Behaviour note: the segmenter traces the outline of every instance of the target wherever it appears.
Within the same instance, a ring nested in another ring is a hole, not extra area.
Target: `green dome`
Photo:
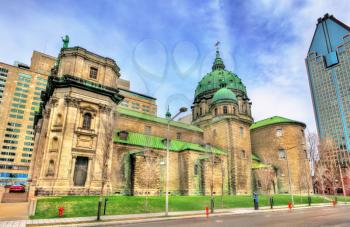
[[[226,88],[220,88],[214,95],[212,101],[212,103],[223,101],[237,101],[236,95],[230,90]]]
[[[199,82],[195,91],[195,97],[208,92],[217,90],[223,87],[233,90],[241,91],[241,92],[246,94],[246,88],[239,77],[235,74],[227,70],[225,70],[225,66],[220,56],[219,51],[216,52],[216,57],[214,63],[212,67],[212,72],[211,72],[204,76],[200,82]]]

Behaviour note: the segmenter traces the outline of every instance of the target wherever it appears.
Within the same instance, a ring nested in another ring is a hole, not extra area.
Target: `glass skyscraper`
[[[326,14],[323,18],[319,18],[313,38],[306,59],[306,64],[313,103],[318,133],[321,139],[331,139],[335,145],[337,149],[350,152],[350,27],[338,20],[332,15]]]

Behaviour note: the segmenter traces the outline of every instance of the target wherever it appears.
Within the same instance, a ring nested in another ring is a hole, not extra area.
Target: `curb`
[[[85,226],[93,226],[100,225],[98,226],[115,225],[131,224],[144,223],[149,223],[161,221],[184,219],[198,218],[207,219],[204,213],[188,213],[190,214],[176,215],[171,215],[167,217],[163,216],[157,216],[141,218],[137,218],[113,219],[105,219],[101,221],[72,222],[60,223],[59,221],[54,223],[29,224],[26,226],[53,226],[62,227]],[[210,214],[209,217],[215,217],[233,215],[248,214],[252,214],[270,212],[276,212],[289,211],[289,208],[284,206],[282,207],[280,206],[273,209],[268,208],[264,208],[259,210],[247,210],[247,209],[239,211],[238,209],[234,210],[223,210],[213,214]],[[291,211],[324,207],[333,207],[333,205],[328,204],[324,205],[304,206],[292,208]],[[349,204],[347,204],[340,203],[336,206],[345,206]]]

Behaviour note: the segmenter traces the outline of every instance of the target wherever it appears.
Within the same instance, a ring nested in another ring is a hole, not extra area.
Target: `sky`
[[[307,123],[309,131],[315,132],[316,128],[305,64],[305,59],[318,19],[326,13],[332,14],[346,24],[350,25],[350,3],[346,0],[289,0],[247,0],[243,1],[233,0],[196,0],[192,1],[170,0],[165,1],[159,0],[84,0],[68,1],[0,0],[2,7],[0,18],[0,61],[11,64],[17,61],[29,64],[32,52],[36,50],[56,57],[62,45],[61,36],[70,35],[70,46],[80,46],[98,54],[115,59],[121,70],[121,78],[131,81],[131,90],[152,96],[157,98],[158,116],[163,116],[169,104],[171,112],[175,113],[182,106],[190,107],[193,101],[195,88],[202,77],[210,71],[215,55],[215,42],[220,41],[220,52],[227,69],[238,75],[246,86],[252,105],[253,116],[256,121],[278,115]]]

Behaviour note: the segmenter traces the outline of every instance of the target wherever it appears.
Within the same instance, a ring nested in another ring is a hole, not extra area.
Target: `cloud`
[[[60,36],[67,34],[71,35],[71,45],[78,45],[102,55],[114,58],[120,66],[122,77],[131,81],[131,89],[154,96],[158,99],[159,113],[163,117],[169,98],[176,100],[171,103],[173,112],[182,105],[190,106],[198,81],[210,71],[215,54],[214,43],[220,40],[222,56],[227,69],[239,75],[247,86],[248,94],[253,104],[253,116],[257,120],[276,115],[280,115],[307,123],[311,131],[315,131],[315,124],[304,60],[314,31],[317,19],[328,12],[346,23],[350,23],[350,5],[347,0],[331,1],[321,0],[293,1],[286,0],[236,1],[223,0],[205,1],[160,1],[140,1],[132,0],[123,2],[102,0],[97,3],[93,1],[14,1],[3,3],[5,9],[0,15],[0,26],[3,32],[0,38],[0,61],[11,63],[15,60],[29,63],[32,50],[38,50],[56,56],[61,46]],[[149,76],[153,72],[161,78]],[[25,9],[19,15],[17,9]]]
[[[258,42],[253,44],[255,47],[253,55],[255,80],[249,79],[247,85],[253,105],[253,114],[256,120],[258,120],[275,115],[280,115],[305,122],[311,131],[316,131],[314,116],[311,99],[305,64],[305,59],[313,34],[317,22],[317,18],[321,17],[328,12],[335,15],[338,19],[344,20],[345,23],[350,21],[348,14],[350,7],[346,1],[338,1],[336,5],[333,1],[319,1],[311,0],[300,3],[290,4],[294,1],[269,1],[262,1],[258,4],[252,3],[252,9],[251,14],[255,16],[255,20],[259,20],[259,24],[263,25],[262,31],[272,35],[267,35],[261,40],[266,40],[266,43]],[[286,32],[286,34],[281,33],[281,31]]]

